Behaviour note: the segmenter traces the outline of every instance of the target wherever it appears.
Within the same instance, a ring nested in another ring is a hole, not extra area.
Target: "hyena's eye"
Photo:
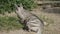
[[[21,5],[17,4],[18,7],[21,7],[19,6]]]

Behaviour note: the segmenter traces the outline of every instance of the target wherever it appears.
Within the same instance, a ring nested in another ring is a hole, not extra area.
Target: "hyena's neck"
[[[15,12],[19,15],[20,18],[25,19],[26,19],[26,16],[27,18],[30,14],[30,13],[24,10],[23,7],[18,7],[18,11]]]

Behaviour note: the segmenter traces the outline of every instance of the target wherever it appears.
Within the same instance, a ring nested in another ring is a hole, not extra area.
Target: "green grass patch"
[[[6,16],[2,16],[4,17],[0,16],[0,31],[3,30],[13,30],[22,28],[24,26],[20,23],[22,22],[17,21],[19,20],[19,18],[15,17],[12,17],[8,16],[10,17]]]

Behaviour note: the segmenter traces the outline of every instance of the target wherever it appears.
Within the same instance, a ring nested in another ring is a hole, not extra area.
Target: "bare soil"
[[[43,34],[60,34],[60,13],[59,12],[60,12],[60,10],[59,10],[60,8],[52,8],[55,9],[55,10],[50,10],[50,9],[47,9],[47,10],[46,9],[43,11],[43,10],[40,10],[40,8],[36,9],[35,12],[33,12],[35,14],[39,16],[43,15],[44,16],[48,17],[49,19],[52,19],[54,21],[54,23],[48,23],[49,25],[48,26],[44,26]],[[47,11],[47,12],[44,12],[44,11]],[[50,11],[49,13],[48,11]],[[54,13],[57,12],[57,13]],[[55,11],[53,12],[53,11]],[[55,10],[56,10],[56,11]],[[58,12],[59,11],[59,12]]]

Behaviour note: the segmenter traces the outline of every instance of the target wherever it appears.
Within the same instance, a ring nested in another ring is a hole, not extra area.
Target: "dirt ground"
[[[31,12],[39,16],[43,15],[53,20],[55,22],[50,24],[48,26],[44,26],[43,34],[60,34],[60,14],[56,13],[52,13],[44,12],[41,10],[39,9],[41,8],[39,8],[35,9],[33,10],[35,11]],[[0,32],[0,34],[36,34],[33,32],[28,32],[21,29],[20,30],[16,30],[7,32],[3,31],[5,32]]]
[[[56,11],[54,10],[54,13],[53,10],[48,9],[48,10],[45,9],[44,11],[40,10],[40,8],[38,8],[37,10],[35,10],[36,12],[35,13],[36,15],[40,15],[40,16],[43,15],[49,18],[49,19],[52,19],[54,21],[54,23],[51,23],[51,24],[49,23],[49,25],[48,26],[44,26],[43,34],[60,34],[60,15],[59,12],[60,12],[60,9],[59,8],[56,8],[57,9]],[[50,13],[48,13],[48,11],[50,11]],[[44,11],[47,11],[47,12],[44,12]],[[55,13],[57,11],[57,13]],[[55,8],[54,8],[55,9]],[[34,13],[34,12],[33,13]]]
[[[28,32],[21,29],[20,30],[8,31],[9,32],[5,31],[1,31],[0,34],[36,34],[33,32]]]

